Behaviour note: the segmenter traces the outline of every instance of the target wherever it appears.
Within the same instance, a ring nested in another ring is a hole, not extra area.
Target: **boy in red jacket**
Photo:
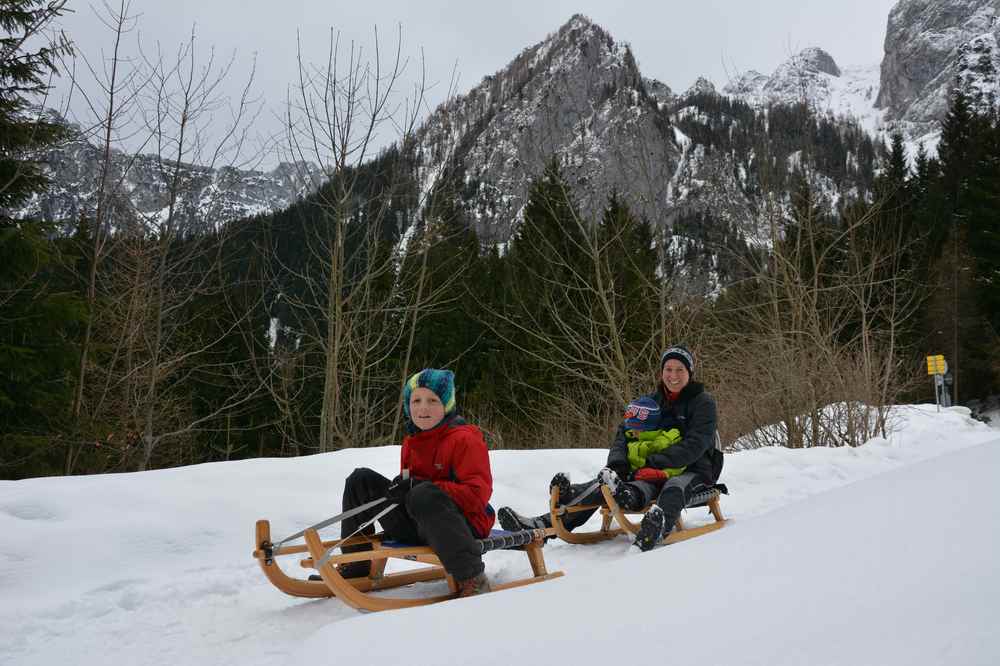
[[[481,431],[456,415],[454,375],[450,370],[425,369],[409,378],[402,391],[407,433],[402,443],[401,462],[401,474],[392,481],[368,468],[357,468],[346,480],[343,501],[345,511],[382,496],[399,505],[380,519],[383,530],[391,539],[412,544],[427,544],[435,551],[447,572],[454,577],[459,587],[459,596],[469,596],[491,590],[476,539],[488,536],[496,517],[488,504],[492,491],[492,477],[487,447]],[[378,506],[342,522],[342,536],[348,536],[383,508]],[[340,566],[340,573],[346,577],[368,576],[370,562],[356,562]],[[343,548],[344,552],[354,552],[371,548],[364,545]],[[374,527],[370,526],[363,533],[374,534]]]

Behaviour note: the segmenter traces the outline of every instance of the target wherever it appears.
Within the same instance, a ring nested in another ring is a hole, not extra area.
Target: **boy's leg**
[[[344,512],[380,497],[384,497],[390,483],[389,479],[368,468],[357,468],[346,478],[342,505]],[[409,543],[420,543],[416,526],[401,506],[380,517],[379,522],[387,535],[395,539]],[[341,537],[344,538],[352,534],[363,524],[386,508],[384,503],[346,519],[341,524]],[[370,562],[355,562],[340,566],[341,573],[346,577],[356,577],[367,576],[370,571]],[[341,551],[347,553],[371,550],[371,544],[360,544],[342,547]],[[375,525],[370,525],[359,533],[370,536],[375,533]]]
[[[428,482],[415,486],[406,497],[407,511],[414,521],[421,536],[439,557],[446,571],[459,581],[471,579],[485,571],[478,543],[464,515],[452,499],[436,485]]]
[[[516,531],[528,529],[546,529],[552,527],[550,514],[546,513],[535,517],[524,516],[508,506],[502,506],[497,511],[497,519],[503,529],[509,531]]]
[[[594,486],[594,481],[572,484],[564,473],[557,473],[550,483],[550,493],[552,487],[558,487],[560,494],[560,503],[565,504],[575,500],[578,496],[592,486],[592,491],[575,503],[579,505],[601,505],[605,502],[599,485]],[[497,513],[498,519],[504,529],[511,531],[523,529],[548,528],[552,527],[551,515],[547,512],[534,517],[526,517],[505,506],[500,508]],[[595,510],[576,512],[564,515],[562,523],[569,531],[586,523],[595,512]]]

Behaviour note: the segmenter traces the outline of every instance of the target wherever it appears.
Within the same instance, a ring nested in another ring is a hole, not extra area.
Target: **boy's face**
[[[690,375],[685,365],[677,359],[672,358],[667,360],[663,367],[661,376],[664,386],[672,393],[676,393],[682,390],[688,383],[690,379]]]
[[[410,416],[413,423],[422,430],[429,430],[438,425],[444,417],[445,409],[441,401],[435,393],[426,387],[418,387],[412,391],[409,401]]]

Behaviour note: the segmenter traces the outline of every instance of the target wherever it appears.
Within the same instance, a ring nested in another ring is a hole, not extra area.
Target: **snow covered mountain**
[[[722,94],[746,101],[750,105],[759,108],[772,104],[789,104],[805,103],[817,112],[844,118],[852,118],[873,135],[882,130],[884,112],[875,108],[875,102],[879,89],[879,69],[877,65],[841,68],[830,54],[818,47],[809,47],[794,55],[782,64],[769,76],[753,70],[742,73],[722,88]]]
[[[808,170],[831,209],[845,196],[862,192],[870,181],[872,149],[860,150],[855,136],[844,141],[849,145],[838,160],[847,167],[834,169],[802,145],[768,148],[778,123],[769,123],[763,103],[798,104],[804,91],[811,115],[826,115],[827,106],[846,113],[872,106],[876,89],[871,69],[842,75],[831,57],[818,49],[807,50],[770,77],[746,78],[743,91],[719,94],[714,84],[703,78],[679,96],[662,82],[642,77],[629,48],[584,16],[576,15],[548,38],[520,53],[505,69],[485,78],[475,89],[440,106],[418,131],[411,158],[417,169],[417,188],[425,199],[433,185],[446,184],[482,241],[503,244],[521,219],[531,181],[540,175],[548,159],[557,159],[585,220],[596,221],[613,190],[623,195],[633,212],[650,221],[665,238],[685,283],[696,293],[713,293],[725,280],[718,270],[720,247],[736,248],[757,234],[767,199],[788,200],[788,173]],[[762,188],[759,178],[765,151],[780,173]],[[726,94],[752,103],[756,108],[723,109]],[[857,134],[856,127],[845,124],[830,135]],[[850,97],[849,109],[838,109]]]
[[[901,131],[912,149],[920,141],[933,153],[939,137],[939,124],[946,114],[951,91],[958,86],[984,108],[995,107],[998,100],[998,72],[1000,68],[1000,0],[899,0],[888,16],[883,60],[880,65],[840,68],[831,55],[816,47],[805,49],[780,66],[769,76],[753,70],[742,73],[722,88],[722,92],[758,107],[773,103],[805,102],[818,111],[855,119],[864,129],[883,140],[893,130]]]
[[[183,166],[181,175],[183,183],[177,209],[180,218],[189,230],[212,228],[226,221],[284,209],[312,190],[318,170],[314,165],[282,163],[269,172],[239,169],[232,167],[211,168],[192,164]],[[83,214],[92,215],[96,208],[101,175],[102,151],[72,126],[70,139],[49,150],[41,157],[52,185],[44,194],[35,196],[15,212],[15,217],[41,217],[71,225]],[[154,220],[162,218],[169,203],[169,179],[173,169],[162,165],[156,155],[146,154],[134,155],[112,150],[111,166],[107,181],[113,205],[120,216],[136,216]]]
[[[635,212],[654,223],[666,237],[686,277],[695,277],[695,291],[712,292],[724,281],[717,273],[718,247],[765,242],[757,237],[767,205],[776,200],[786,212],[794,179],[805,174],[831,211],[846,197],[863,195],[877,166],[877,144],[890,129],[901,128],[912,142],[922,139],[933,151],[937,121],[944,115],[950,81],[957,80],[989,103],[995,99],[999,0],[900,0],[888,18],[885,59],[880,66],[843,67],[825,50],[814,46],[794,55],[768,75],[750,69],[719,88],[704,78],[679,95],[663,82],[643,77],[628,46],[582,15],[576,15],[546,39],[522,51],[507,66],[436,109],[418,129],[414,141],[400,148],[414,172],[409,191],[416,193],[406,216],[412,225],[434,187],[448,187],[467,221],[485,243],[505,243],[521,217],[530,185],[551,158],[558,161],[585,220],[597,220],[610,192],[618,191]],[[186,175],[192,182],[180,206],[186,218],[208,224],[285,208],[309,191],[299,169],[286,163],[269,173],[191,166]],[[81,141],[64,146],[48,155],[55,187],[21,212],[71,220],[93,207],[100,159],[95,148]],[[149,216],[163,214],[166,189],[154,158],[142,156],[125,173],[119,193],[135,212]],[[781,115],[795,114],[807,108],[816,133],[777,128]],[[123,173],[126,156],[115,155],[115,170]]]

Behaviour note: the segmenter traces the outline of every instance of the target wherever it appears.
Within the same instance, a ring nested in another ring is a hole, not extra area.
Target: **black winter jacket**
[[[701,383],[691,381],[682,390],[676,400],[671,403],[666,399],[662,385],[656,393],[646,396],[656,401],[661,409],[658,428],[664,430],[676,427],[681,432],[682,440],[661,452],[647,457],[647,466],[659,469],[687,467],[686,471],[698,474],[711,484],[718,480],[712,460],[712,456],[721,456],[721,452],[715,452],[717,421],[717,411],[715,399],[706,391]],[[608,455],[608,464],[623,464],[628,467],[628,454],[624,422],[619,428]]]

